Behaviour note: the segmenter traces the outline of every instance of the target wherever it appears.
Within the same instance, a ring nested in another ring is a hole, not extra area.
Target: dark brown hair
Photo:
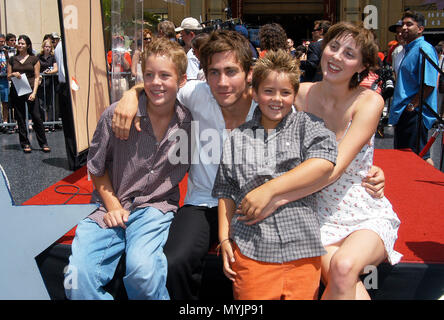
[[[323,51],[329,42],[335,39],[349,35],[356,41],[356,45],[360,48],[360,52],[362,56],[362,63],[365,68],[365,70],[358,75],[358,73],[355,74],[350,81],[349,87],[352,89],[357,87],[363,79],[367,77],[370,71],[373,71],[378,65],[378,47],[375,41],[373,33],[369,30],[360,25],[356,25],[348,22],[339,22],[331,27],[324,37],[323,44]]]
[[[287,36],[285,31],[282,26],[276,23],[272,23],[270,24],[266,24],[261,27],[259,31],[260,46],[261,50],[276,50],[280,49],[287,50]]]
[[[249,45],[248,40],[238,33],[234,31],[226,30],[216,30],[210,33],[209,39],[200,47],[200,62],[206,76],[208,72],[208,67],[211,63],[212,56],[217,53],[232,51],[235,55],[237,61],[241,66],[243,70],[247,75],[252,65],[252,54]]]

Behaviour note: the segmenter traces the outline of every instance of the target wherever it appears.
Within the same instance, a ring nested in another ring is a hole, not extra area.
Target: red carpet
[[[60,181],[23,203],[25,205],[40,205],[63,204],[68,200],[70,201],[67,204],[80,204],[89,203],[92,195],[79,195],[81,194],[91,194],[93,190],[93,186],[91,181],[88,181],[86,165],[67,177]],[[56,242],[63,244],[71,244],[75,234],[75,227],[68,232],[60,239]],[[180,204],[182,207],[185,196],[187,185],[187,174],[180,184]],[[80,194],[75,196],[70,200],[72,193],[78,193]],[[68,185],[75,185],[80,189],[78,189]],[[69,194],[61,194],[63,193],[71,193]]]
[[[374,163],[384,170],[386,178],[386,185],[385,194],[390,201],[401,222],[395,249],[404,255],[402,262],[431,263],[444,263],[444,174],[428,164],[411,151],[391,150],[383,150],[377,149],[375,153]]]
[[[442,215],[444,206],[444,174],[423,161],[411,151],[389,150],[375,150],[375,164],[383,168],[387,180],[385,192],[401,222],[395,249],[404,255],[402,262],[421,263],[439,263],[444,264],[444,216]],[[84,167],[30,199],[24,204],[63,204],[72,196],[55,193],[55,188],[61,185],[72,184],[79,187],[79,191],[72,187],[58,187],[58,192],[92,193],[92,182],[87,180],[86,168]],[[77,195],[67,203],[70,204],[89,203],[90,196]],[[57,242],[70,244],[73,238],[75,230],[74,228]],[[186,178],[180,183],[182,205],[186,190]]]

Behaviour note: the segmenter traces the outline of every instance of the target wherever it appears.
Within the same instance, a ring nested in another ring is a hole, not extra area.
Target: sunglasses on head
[[[145,41],[151,41],[153,39],[151,38],[144,38]]]

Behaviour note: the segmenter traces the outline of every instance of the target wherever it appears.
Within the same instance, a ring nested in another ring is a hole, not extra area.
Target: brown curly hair
[[[282,26],[276,23],[272,23],[270,24],[266,24],[261,27],[259,31],[260,47],[261,50],[276,50],[280,49],[287,50],[287,36],[285,31]]]
[[[357,46],[360,47],[360,52],[362,56],[362,63],[365,68],[360,74],[356,73],[351,79],[349,84],[349,88],[352,89],[357,87],[363,79],[367,77],[370,71],[375,71],[378,65],[378,47],[375,41],[375,38],[372,32],[361,25],[348,22],[340,22],[330,27],[323,40],[323,51],[329,42],[335,39],[349,35],[351,35],[356,42]]]

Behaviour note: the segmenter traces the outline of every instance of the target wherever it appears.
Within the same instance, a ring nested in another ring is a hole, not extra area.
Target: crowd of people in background
[[[163,37],[179,43],[185,50],[188,60],[188,67],[187,74],[188,80],[204,80],[205,76],[199,62],[199,48],[208,37],[208,28],[196,19],[190,17],[183,20],[180,26],[176,27],[173,22],[166,20],[159,23],[156,32],[147,29],[143,30],[143,38],[135,40],[136,44],[128,47],[135,48],[131,57],[130,50],[124,50],[124,55],[128,63],[121,63],[121,58],[116,57],[117,65],[121,68],[122,74],[127,75],[125,79],[116,84],[114,88],[121,87],[120,93],[115,96],[115,101],[120,99],[123,92],[136,83],[143,81],[141,74],[141,66],[143,47],[155,37]],[[255,46],[250,40],[249,31],[243,24],[233,24],[228,27],[239,33],[248,40],[252,54],[254,60],[264,56],[268,50],[282,49],[290,53],[294,58],[298,59],[301,72],[300,82],[317,82],[322,80],[322,72],[319,65],[324,45],[323,38],[331,26],[331,22],[326,20],[318,20],[313,23],[310,40],[304,39],[295,40],[288,37],[282,26],[277,23],[270,23],[263,25],[259,28],[259,46]],[[386,50],[378,50],[378,64],[359,79],[360,85],[375,91],[381,95],[386,103],[377,132],[380,136],[384,136],[384,126],[387,125],[396,85],[402,82],[398,80],[398,73],[405,54],[406,41],[404,32],[409,27],[404,27],[403,20],[399,21],[389,27],[389,31],[394,33],[394,40],[390,41]],[[429,50],[430,56],[437,55],[437,63],[444,71],[443,56],[443,40],[436,45],[434,52]],[[436,102],[438,113],[442,116],[443,95],[440,91]],[[376,31],[372,30],[377,45]],[[109,54],[108,60],[111,70],[112,66]],[[422,31],[417,35],[422,38]],[[118,48],[113,50],[123,52]],[[431,72],[437,75],[436,70]],[[426,124],[429,130],[431,125]],[[395,141],[395,147],[399,146]],[[429,153],[425,159],[429,159]],[[402,144],[398,148],[406,145]],[[419,23],[423,24],[420,19]]]
[[[55,131],[55,125],[50,126],[43,123],[54,122],[58,119],[58,110],[56,100],[58,81],[56,76],[59,70],[54,51],[60,40],[59,33],[54,32],[44,36],[40,50],[33,48],[32,41],[28,36],[9,33],[6,35],[0,34],[0,95],[2,106],[0,129],[1,133],[18,133],[21,147],[25,153],[30,153],[32,149],[28,136],[28,130],[34,130],[40,147],[43,152],[50,152],[45,133],[50,130]],[[30,92],[25,93],[16,90],[14,83],[15,79],[21,80],[24,74],[30,87]]]
[[[199,48],[208,37],[208,28],[192,17],[183,20],[180,26],[176,27],[173,22],[166,20],[160,22],[157,26],[157,30],[144,29],[139,37],[131,40],[121,35],[112,36],[112,49],[107,52],[107,61],[112,91],[117,93],[112,96],[113,101],[119,100],[124,92],[135,84],[143,81],[142,66],[144,48],[156,37],[163,37],[179,43],[186,52],[188,61],[187,80],[204,80],[205,76],[199,62]],[[261,26],[259,30],[259,46],[254,46],[250,39],[248,30],[242,23],[230,26],[248,40],[254,60],[264,56],[268,50],[285,49],[295,58],[299,60],[301,73],[300,82],[316,82],[323,79],[319,64],[323,48],[323,38],[331,26],[331,21],[319,20],[314,22],[310,40],[304,39],[295,40],[288,37],[286,32],[278,23],[270,23]],[[34,116],[32,123],[36,122],[38,128],[40,121],[50,124],[59,119],[58,96],[53,94],[58,84],[57,77],[52,76],[58,74],[58,68],[54,55],[54,49],[61,38],[55,31],[43,37],[41,50],[36,50],[31,47],[30,54],[38,58],[39,72],[37,92],[28,101],[29,114]],[[405,54],[406,39],[403,35],[403,20],[399,21],[389,27],[389,31],[394,33],[394,39],[388,43],[388,49],[384,52],[378,51],[378,66],[369,71],[368,75],[360,81],[360,85],[374,90],[383,96],[387,103],[383,115],[385,119],[378,131],[383,136],[383,125],[387,123],[393,95],[400,66]],[[11,82],[8,78],[8,62],[17,54],[18,46],[16,35],[9,33],[5,35],[0,34],[0,85],[1,115],[0,133],[10,133],[23,132],[24,126],[19,127],[19,115],[14,107],[14,100],[11,96]],[[443,40],[435,46],[440,68],[444,71],[443,56]],[[438,92],[437,112],[442,116],[443,93]],[[58,125],[44,125],[44,131],[54,130]],[[24,150],[29,151],[26,140],[21,146],[27,145]],[[37,119],[34,107],[40,115]],[[33,128],[29,120],[29,129]]]

